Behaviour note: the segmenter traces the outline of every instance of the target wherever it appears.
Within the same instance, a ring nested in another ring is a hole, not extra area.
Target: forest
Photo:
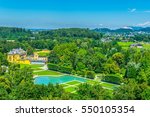
[[[33,31],[25,29],[19,28],[15,28],[1,27],[0,30],[0,91],[0,99],[3,100],[60,100],[127,100],[150,100],[150,48],[133,48],[129,47],[125,49],[120,45],[119,46],[118,41],[113,35],[113,39],[108,41],[102,41],[103,38],[105,38],[105,33],[102,33],[87,29],[72,28],[68,29],[61,29],[42,31]],[[23,68],[18,64],[9,63],[7,60],[7,53],[14,48],[21,48],[27,51],[28,55],[32,55],[36,50],[48,49],[50,52],[48,56],[48,63],[47,63],[49,70],[52,70],[73,75],[76,75],[88,78],[94,80],[95,76],[97,76],[103,81],[119,85],[121,85],[113,90],[109,90],[104,88],[100,85],[98,81],[92,85],[87,83],[80,84],[77,89],[76,93],[70,93],[65,91],[62,86],[58,84],[56,85],[48,84],[50,85],[40,85],[34,84],[33,74],[33,70],[29,67],[25,67]],[[138,43],[140,42],[147,43],[150,41],[150,36],[142,34],[135,34],[133,38],[132,36],[130,41]]]

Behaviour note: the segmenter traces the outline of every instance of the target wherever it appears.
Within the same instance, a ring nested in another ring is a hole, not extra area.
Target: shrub
[[[96,78],[95,77],[95,72],[93,71],[87,71],[86,73],[86,77],[92,79]]]

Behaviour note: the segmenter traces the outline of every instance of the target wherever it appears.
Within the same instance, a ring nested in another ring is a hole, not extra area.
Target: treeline
[[[47,31],[43,31],[39,32],[39,35],[44,39],[52,38],[57,37],[71,37],[71,38],[75,37],[90,38],[97,39],[101,39],[102,35],[103,34],[92,31],[88,29],[73,28],[69,28],[67,29],[60,29]]]
[[[5,40],[3,39],[8,40],[16,40],[20,38],[26,38],[31,36],[31,34],[32,34],[30,30],[27,30],[22,28],[8,27],[0,27],[0,40]]]

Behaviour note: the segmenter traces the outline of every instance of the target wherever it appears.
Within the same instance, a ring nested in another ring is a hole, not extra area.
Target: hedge
[[[50,70],[59,71],[59,66],[56,64],[48,63],[48,69]]]
[[[114,74],[110,74],[105,76],[102,78],[102,82],[103,81],[116,84],[121,84],[122,80],[122,77],[119,75]]]
[[[71,73],[73,69],[70,67],[63,66],[59,66],[59,71],[64,73],[71,74]]]
[[[56,64],[50,63],[48,63],[48,69],[51,70],[58,71],[64,73],[71,74],[71,73],[73,69],[70,67],[64,66],[60,66]]]

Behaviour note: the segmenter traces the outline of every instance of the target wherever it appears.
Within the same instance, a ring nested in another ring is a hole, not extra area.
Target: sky
[[[0,0],[0,26],[20,27],[27,28],[40,28],[44,29],[44,28],[48,29],[63,28],[99,28],[103,27],[112,28],[118,28],[130,26],[141,26],[145,27],[150,26],[150,0]]]

